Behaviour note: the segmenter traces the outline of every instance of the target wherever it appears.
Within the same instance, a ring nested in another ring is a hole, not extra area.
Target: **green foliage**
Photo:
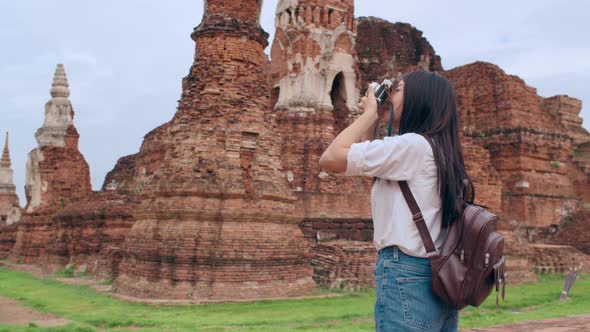
[[[110,279],[106,279],[99,283],[102,285],[112,285],[113,283],[113,279],[109,278]]]
[[[88,273],[84,271],[78,272],[75,271],[76,267],[76,263],[72,263],[67,265],[64,269],[58,271],[53,274],[54,277],[65,278],[84,278],[89,276],[89,274]],[[112,279],[110,282],[112,283]],[[104,282],[108,282],[108,279],[107,281]]]
[[[373,289],[366,289],[356,292],[342,290],[319,290],[317,295],[332,295],[326,298],[285,300],[281,301],[256,301],[244,303],[223,303],[181,306],[148,305],[124,302],[103,294],[97,294],[94,289],[84,286],[67,285],[51,279],[37,279],[30,274],[0,268],[0,296],[16,299],[24,305],[46,312],[50,312],[73,321],[69,326],[57,328],[35,328],[0,325],[0,332],[49,331],[83,332],[98,331],[225,331],[240,332],[244,331],[277,332],[296,330],[338,332],[374,331],[373,312],[375,298]],[[542,275],[538,284],[509,285],[506,290],[506,301],[499,310],[495,308],[495,293],[479,308],[469,308],[462,311],[460,323],[462,328],[486,326],[521,321],[590,313],[590,280],[590,276],[584,275],[573,285],[568,302],[559,302],[559,295],[564,283],[564,277],[560,275]]]
[[[573,217],[571,213],[568,213],[563,216],[560,225],[561,223],[561,227],[563,227],[573,222]]]
[[[54,274],[56,277],[60,277],[71,278],[75,277],[75,264],[68,264],[64,269],[59,271]]]

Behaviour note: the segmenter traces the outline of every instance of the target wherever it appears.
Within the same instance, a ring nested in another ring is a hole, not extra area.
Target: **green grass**
[[[262,332],[301,331],[339,331],[343,332],[374,331],[373,319],[374,290],[369,289],[358,292],[339,291],[343,296],[334,298],[214,304],[183,306],[168,306],[132,304],[97,293],[90,287],[66,285],[51,279],[38,279],[29,274],[0,268],[0,295],[17,300],[26,306],[32,307],[44,312],[50,312],[73,321],[69,326],[58,328],[43,328],[0,325],[0,331],[63,331],[67,332],[110,331],[135,331],[258,331]],[[495,298],[489,299],[480,309],[464,309],[460,322],[462,327],[475,327],[520,321],[590,313],[590,276],[583,276],[575,285],[567,302],[561,304],[558,299],[563,283],[563,276],[542,276],[540,284],[511,286],[507,290],[507,298],[502,310],[495,310]]]
[[[565,282],[564,275],[541,275],[539,284],[525,284],[517,286],[509,286],[506,290],[506,301],[501,306],[501,310],[497,310],[495,304],[495,292],[478,308],[467,308],[463,310],[460,322],[461,327],[480,327],[501,324],[505,324],[531,320],[535,320],[568,316],[586,314],[590,314],[590,275],[581,275],[571,290],[567,301],[559,302],[559,296]]]

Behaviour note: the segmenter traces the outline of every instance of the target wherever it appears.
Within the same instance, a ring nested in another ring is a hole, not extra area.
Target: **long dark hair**
[[[464,196],[467,201],[473,202],[474,196],[474,187],[464,165],[464,161],[459,134],[459,122],[455,94],[452,86],[448,80],[439,74],[423,71],[415,71],[402,76],[404,83],[404,93],[403,110],[400,122],[400,135],[407,133],[416,133],[424,136],[431,140],[435,159],[438,170],[438,186],[443,208],[442,224],[445,228],[450,225],[461,215],[464,204]],[[467,195],[463,196],[466,189]]]

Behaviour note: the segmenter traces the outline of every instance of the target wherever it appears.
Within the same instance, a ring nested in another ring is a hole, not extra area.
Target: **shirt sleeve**
[[[376,140],[353,144],[349,150],[345,175],[350,176],[362,176],[375,177],[397,181],[410,180],[415,176],[418,171],[422,169],[426,154],[431,150],[430,146],[427,140],[423,136],[413,133],[410,133],[399,136],[391,137],[387,137],[383,140]]]

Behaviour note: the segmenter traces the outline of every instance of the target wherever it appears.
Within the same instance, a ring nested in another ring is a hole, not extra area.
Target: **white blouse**
[[[368,141],[352,145],[348,155],[346,175],[351,176],[366,176],[379,178],[374,184],[371,194],[372,213],[374,230],[374,244],[377,250],[389,246],[396,245],[406,254],[418,257],[426,257],[426,252],[417,228],[412,219],[412,215],[402,193],[397,181],[406,180],[422,212],[426,224],[436,247],[440,248],[446,236],[446,231],[441,228],[442,214],[442,204],[437,185],[437,167],[431,147],[427,140],[421,135],[413,133],[408,133],[400,136],[387,137],[382,140]]]

